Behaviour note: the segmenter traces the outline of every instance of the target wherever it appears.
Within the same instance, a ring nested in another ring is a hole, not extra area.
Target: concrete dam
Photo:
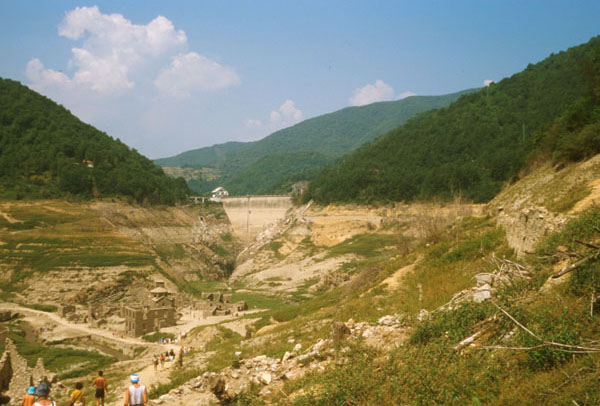
[[[261,232],[270,224],[284,218],[287,211],[292,205],[290,196],[245,196],[243,197],[224,197],[221,201],[236,235],[244,244],[248,244],[253,241],[257,234]]]

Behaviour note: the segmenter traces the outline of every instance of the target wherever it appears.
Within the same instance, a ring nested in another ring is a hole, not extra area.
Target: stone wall
[[[42,380],[46,380],[52,384],[56,379],[55,375],[45,370],[44,364],[42,359],[39,358],[34,368],[29,368],[25,359],[19,355],[16,347],[12,340],[6,338],[6,343],[5,350],[0,359],[0,388],[4,390],[8,389],[8,395],[15,399],[20,399],[29,386],[39,384]]]
[[[0,325],[0,342],[3,342],[8,338],[9,334],[9,330],[7,327]]]
[[[10,359],[10,352],[5,351],[0,359],[0,391],[4,391],[8,390],[12,376],[12,369]]]

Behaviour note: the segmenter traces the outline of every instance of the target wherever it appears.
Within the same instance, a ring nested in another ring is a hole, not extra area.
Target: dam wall
[[[232,225],[235,234],[244,244],[248,244],[252,242],[257,235],[264,230],[267,226],[284,218],[288,209],[292,207],[291,197],[287,196],[244,196],[242,197],[227,197],[221,199],[223,206]]]

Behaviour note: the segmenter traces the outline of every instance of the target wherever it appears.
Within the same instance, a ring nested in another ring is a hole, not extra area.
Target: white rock
[[[423,309],[422,308],[417,317],[418,321],[420,321],[421,322],[430,318],[430,314],[427,310]]]
[[[491,298],[491,294],[490,290],[483,290],[476,292],[473,296],[473,301],[477,303],[480,303]]]
[[[293,350],[294,353],[297,353],[301,351],[302,350],[302,346],[299,342],[298,344],[296,344]]]
[[[491,285],[493,284],[495,278],[493,274],[489,273],[482,273],[475,275],[475,277],[477,286],[482,286],[486,284]]]
[[[266,385],[268,385],[270,384],[272,380],[272,376],[270,373],[266,372],[265,372],[261,374],[259,378],[260,382]]]
[[[241,351],[237,351],[236,353],[235,351],[235,355],[239,360],[241,357],[242,353]]]
[[[287,351],[286,351],[281,360],[282,363],[286,362],[286,361],[292,357],[293,357],[292,353],[291,353]]]

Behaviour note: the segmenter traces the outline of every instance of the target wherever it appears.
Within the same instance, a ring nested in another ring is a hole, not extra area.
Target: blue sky
[[[0,1],[0,76],[18,80],[67,107],[79,117],[152,158],[168,156],[182,151],[232,140],[244,141],[257,139],[277,129],[351,105],[402,98],[411,95],[442,94],[483,85],[483,80],[500,80],[551,54],[584,42],[600,33],[600,2],[596,1],[251,1],[30,1]]]

